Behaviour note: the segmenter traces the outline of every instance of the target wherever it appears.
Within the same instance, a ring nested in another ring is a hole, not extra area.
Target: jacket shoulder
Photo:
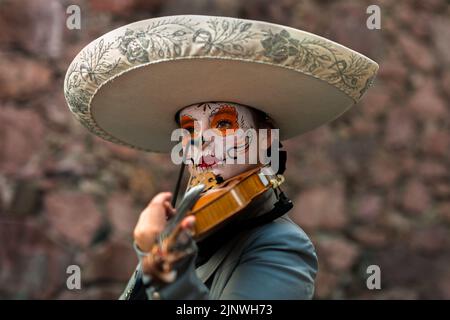
[[[303,251],[311,252],[315,257],[315,249],[310,239],[303,229],[294,222],[288,217],[285,215],[271,222],[258,227],[251,231],[251,233],[245,242],[245,247],[248,249],[265,245],[276,246],[283,246],[281,247],[289,246],[300,249]]]
[[[313,244],[304,231],[290,219],[284,216],[271,222],[250,230],[243,237],[238,250],[233,250],[224,269],[229,269],[232,273],[226,283],[221,286],[225,288],[221,293],[221,298],[230,299],[311,299],[314,292],[314,282],[318,267],[317,258]],[[268,286],[272,290],[265,290]]]

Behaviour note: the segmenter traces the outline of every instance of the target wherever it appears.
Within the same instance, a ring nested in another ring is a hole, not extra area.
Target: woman
[[[116,29],[89,44],[72,62],[65,79],[65,95],[72,112],[90,131],[109,141],[146,151],[167,152],[171,150],[174,130],[179,126],[189,135],[185,135],[181,147],[190,146],[185,154],[191,175],[188,191],[212,181],[202,195],[219,190],[231,180],[239,175],[271,168],[265,173],[270,177],[280,177],[284,170],[285,154],[278,150],[278,136],[282,140],[295,136],[335,119],[361,98],[374,79],[378,65],[368,58],[338,44],[315,35],[288,27],[265,22],[223,17],[184,15],[144,20]],[[155,244],[166,224],[166,219],[176,214],[170,202],[172,194],[166,192],[156,195],[142,213],[134,231],[135,246],[140,262],[121,299],[312,299],[317,261],[313,246],[305,233],[285,215],[293,205],[277,185],[244,207],[237,218],[220,225],[202,239],[193,240],[198,221],[192,216],[185,217],[172,243],[157,250]],[[263,155],[269,149],[270,163]],[[259,150],[255,161],[254,154],[254,150]],[[238,163],[232,162],[237,159],[246,159]]]

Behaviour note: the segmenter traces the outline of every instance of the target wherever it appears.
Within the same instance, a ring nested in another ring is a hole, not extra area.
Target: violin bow
[[[176,184],[174,190],[172,199],[171,204],[174,209],[177,201],[178,193],[180,188],[181,182],[186,164],[185,165],[187,155],[188,147],[191,144],[188,142],[184,150],[182,161]]]
[[[184,197],[181,202],[179,207],[176,212],[175,216],[170,219],[167,226],[164,231],[160,234],[158,238],[158,243],[160,247],[163,241],[173,230],[195,203],[204,187],[202,184],[202,187],[192,190],[193,195],[188,196],[188,194],[186,191]],[[171,203],[172,207],[175,208],[180,187],[184,171],[186,160],[188,148],[191,143],[187,143],[184,151],[180,170],[178,176],[176,184],[174,190]]]

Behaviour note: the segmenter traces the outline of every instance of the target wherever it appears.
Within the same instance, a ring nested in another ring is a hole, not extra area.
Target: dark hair
[[[277,126],[273,119],[264,112],[260,110],[250,107],[252,111],[254,119],[258,129],[275,129]],[[282,150],[283,146],[279,140],[279,168],[276,174],[283,174],[286,168],[287,154],[286,150]],[[267,156],[270,157],[272,149],[271,146],[267,149]]]

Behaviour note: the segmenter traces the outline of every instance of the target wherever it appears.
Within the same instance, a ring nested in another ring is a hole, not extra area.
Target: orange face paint
[[[181,128],[185,129],[192,133],[193,133],[194,129],[194,120],[191,116],[187,115],[183,115],[182,117],[181,115],[180,124]]]
[[[232,130],[228,132],[233,134],[235,130],[239,128],[238,119],[238,114],[235,107],[227,105],[223,105],[215,112],[211,116],[210,127],[213,129],[217,129],[219,133],[223,136],[227,135],[227,130]]]

